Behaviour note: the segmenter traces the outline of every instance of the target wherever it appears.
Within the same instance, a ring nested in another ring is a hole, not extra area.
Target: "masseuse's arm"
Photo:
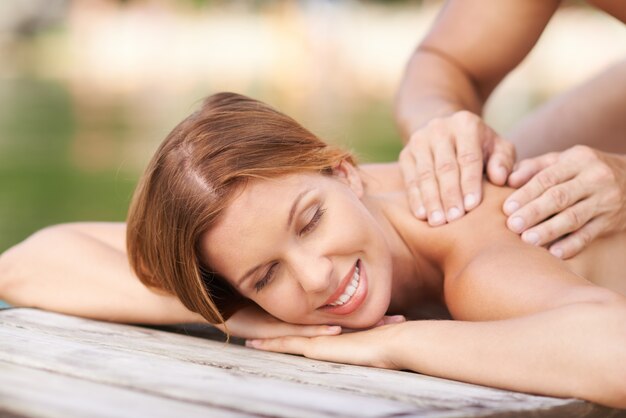
[[[626,58],[611,65],[590,80],[549,100],[520,121],[506,134],[506,138],[515,145],[518,159],[522,160],[555,151],[563,151],[575,145],[586,145],[602,151],[626,155],[626,119],[623,114],[626,107],[626,90],[615,86],[626,86]],[[626,10],[626,3],[621,7]]]
[[[444,6],[433,27],[416,50],[408,63],[396,100],[396,118],[407,144],[399,157],[412,211],[420,218],[427,219],[431,225],[439,225],[456,218],[479,203],[482,196],[481,183],[484,159],[487,164],[487,177],[496,184],[504,184],[515,160],[512,145],[502,139],[480,119],[485,102],[495,87],[526,55],[532,48],[559,4],[557,0],[543,1],[511,0],[507,1],[449,0]]]
[[[42,230],[0,255],[0,298],[15,306],[32,307],[105,321],[148,324],[203,323],[207,322],[202,316],[189,310],[174,296],[158,289],[150,289],[143,285],[130,269],[125,248],[126,225],[122,223],[75,223],[52,226]],[[270,337],[285,335],[332,335],[342,331],[336,327],[292,325],[277,320],[253,304],[233,314],[226,322],[229,332],[233,335],[247,338]]]

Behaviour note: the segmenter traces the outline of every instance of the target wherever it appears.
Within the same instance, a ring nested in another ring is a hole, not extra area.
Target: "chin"
[[[374,326],[383,319],[389,307],[390,303],[389,297],[383,301],[379,301],[376,303],[372,303],[367,306],[362,306],[362,312],[350,318],[346,318],[345,324],[337,324],[354,329],[361,329],[370,328]]]

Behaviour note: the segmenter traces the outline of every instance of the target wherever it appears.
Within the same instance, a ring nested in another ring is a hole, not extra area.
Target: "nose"
[[[294,274],[303,290],[308,293],[314,293],[324,291],[329,287],[331,280],[333,267],[330,259],[326,257],[309,253],[300,255],[294,264]]]

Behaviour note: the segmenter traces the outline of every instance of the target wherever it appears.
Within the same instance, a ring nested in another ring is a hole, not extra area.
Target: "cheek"
[[[283,321],[293,323],[300,322],[309,313],[305,310],[308,305],[300,291],[292,286],[290,281],[283,277],[279,282],[274,283],[259,293],[257,297],[252,297],[252,300],[260,306],[264,310],[273,316]]]

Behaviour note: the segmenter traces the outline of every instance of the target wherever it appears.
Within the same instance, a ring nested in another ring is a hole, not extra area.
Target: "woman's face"
[[[251,181],[228,207],[217,225],[203,236],[201,245],[204,259],[215,271],[225,277],[241,294],[255,302],[272,315],[284,321],[302,324],[335,324],[353,328],[369,327],[378,322],[386,312],[390,302],[392,270],[391,254],[380,225],[364,204],[361,180],[354,167],[344,161],[332,176],[305,173],[282,176],[276,179]]]

